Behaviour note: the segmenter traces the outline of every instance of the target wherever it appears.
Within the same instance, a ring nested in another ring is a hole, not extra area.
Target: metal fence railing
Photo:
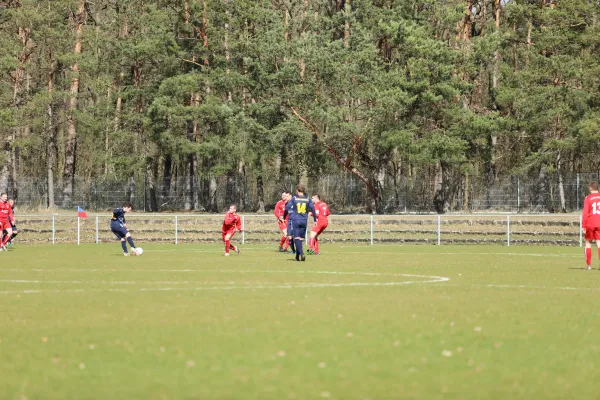
[[[383,243],[460,244],[492,244],[513,245],[542,244],[582,246],[581,215],[571,214],[494,214],[450,214],[446,215],[424,214],[405,214],[401,215],[331,215],[329,226],[322,236],[322,240],[327,242],[375,244]],[[109,228],[110,215],[103,214],[91,215],[86,219],[62,214],[32,214],[18,216],[17,223],[20,233],[18,241],[22,243],[93,243],[110,242],[115,240]],[[135,214],[128,217],[128,227],[137,241],[171,243],[217,242],[221,240],[222,215],[212,214]],[[281,235],[273,215],[242,215],[243,232],[234,238],[242,243],[276,243]]]

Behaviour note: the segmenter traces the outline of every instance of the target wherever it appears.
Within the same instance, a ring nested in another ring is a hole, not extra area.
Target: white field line
[[[470,252],[466,253],[454,252],[386,252],[376,251],[371,253],[346,251],[344,252],[327,252],[327,254],[391,254],[403,256],[420,255],[429,255],[433,256],[440,255],[460,255],[467,256],[472,255],[505,256],[519,256],[542,257],[550,257],[573,258],[580,258],[580,255],[568,254],[555,254],[533,253],[504,253],[482,252]]]
[[[404,285],[443,282],[438,280],[433,281],[414,281],[392,282],[370,283],[355,282],[351,283],[329,284],[318,283],[265,285],[267,284],[248,286],[228,286],[222,287],[212,286],[188,288],[172,288],[168,287],[162,288],[117,289],[112,288],[102,289],[92,289],[40,290],[36,289],[14,290],[8,290],[0,291],[0,295],[5,294],[14,294],[18,295],[23,294],[54,293],[70,293],[115,292],[119,293],[134,292],[150,292],[154,291],[158,292],[163,291],[167,292],[176,291],[208,291],[229,290],[244,289],[248,290],[265,289],[287,289],[310,288],[361,286],[395,286]],[[494,284],[482,285],[473,284],[471,285],[463,285],[449,284],[438,287],[453,286],[508,289],[550,290],[573,291],[600,291],[600,288],[551,287],[541,286],[513,285],[498,285]]]
[[[0,268],[0,272],[6,271],[7,272],[101,272],[141,272],[145,273],[152,272],[175,272],[198,273],[222,273],[226,272],[237,273],[274,273],[297,274],[319,274],[342,275],[384,276],[397,277],[421,277],[428,278],[432,276],[406,274],[386,273],[351,271],[322,271],[300,270],[254,270],[232,269],[213,269],[209,270],[205,269],[84,269],[80,268],[68,269],[15,269],[17,268],[8,269]],[[436,276],[435,278],[445,278]]]
[[[543,290],[551,290],[574,291],[600,291],[600,287],[594,288],[578,287],[580,288],[572,287],[558,287],[544,286],[522,285],[498,284],[470,284],[466,285],[456,284],[449,284],[443,286],[471,287],[480,288],[487,288],[510,289],[520,289]]]
[[[474,252],[407,252],[377,251],[373,251],[368,254],[388,254],[400,256],[425,255],[461,255],[465,256],[474,255],[520,256],[539,257],[579,258],[579,255],[567,254],[555,254],[533,253],[516,253]],[[183,250],[173,249],[159,249],[157,250],[149,250],[152,252],[174,252],[197,253],[223,253],[223,250],[205,250],[187,249]],[[366,254],[363,252],[343,251],[339,252],[333,251],[328,251],[323,254]],[[271,249],[269,248],[241,248],[242,253],[247,252],[256,252]],[[342,248],[346,248],[350,249],[355,248],[375,248],[372,246],[339,246]]]
[[[93,284],[116,285],[128,285],[141,284],[158,285],[156,284],[164,285],[175,284],[173,285],[184,284],[193,284],[198,282],[190,281],[143,281],[145,282],[137,281],[83,281],[79,280],[75,281],[56,281],[34,280],[7,280],[0,280],[0,283],[23,283],[46,284]],[[233,282],[225,282],[222,284],[230,284]],[[210,282],[214,284],[218,282]]]
[[[258,284],[252,283],[247,283],[243,285],[235,284],[228,286],[199,286],[190,288],[172,287],[137,288],[117,289],[112,288],[100,289],[85,289],[81,288],[73,289],[53,289],[49,290],[41,289],[7,290],[0,291],[0,294],[24,294],[47,293],[76,293],[99,292],[139,292],[162,291],[197,291],[220,290],[229,290],[244,289],[248,290],[265,289],[286,289],[309,288],[346,287],[375,286],[396,286],[413,284],[436,283],[450,281],[447,277],[404,274],[353,273],[357,275],[384,276],[390,276],[416,278],[424,278],[424,280],[415,280],[388,282],[358,282],[336,283],[295,283],[291,284],[267,283]],[[101,283],[96,281],[33,281],[19,280],[16,283],[75,283],[79,284],[94,283]],[[127,282],[107,282],[108,285],[123,284],[131,284],[128,280]],[[305,271],[275,271],[275,272],[308,273],[312,273]],[[336,271],[318,271],[320,273],[341,274]],[[0,282],[15,283],[10,280],[0,281]],[[258,272],[274,272],[272,271],[255,271]],[[149,282],[133,282],[146,284]],[[153,284],[161,284],[161,282],[153,282]],[[343,274],[354,274],[352,273],[340,273]]]

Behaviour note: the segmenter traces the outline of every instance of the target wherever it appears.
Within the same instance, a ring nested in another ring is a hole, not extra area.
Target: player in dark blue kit
[[[296,188],[297,194],[287,203],[291,206],[286,208],[284,215],[284,219],[288,213],[288,209],[292,210],[289,221],[292,226],[293,235],[296,249],[296,261],[305,261],[305,256],[303,250],[303,242],[306,236],[308,213],[311,211],[315,222],[317,221],[316,214],[312,200],[308,196],[304,194],[306,190],[304,184],[299,184]]]
[[[127,246],[127,242],[131,247],[131,249],[135,255],[139,255],[132,238],[126,226],[125,214],[132,211],[132,207],[131,203],[125,203],[122,208],[116,209],[113,212],[113,216],[110,223],[111,230],[120,241],[125,256],[129,256]]]
[[[292,253],[296,253],[296,249],[294,241],[293,232],[293,223],[292,219],[293,211],[292,205],[290,200],[288,201],[285,206],[284,215],[289,215],[289,217],[287,227],[287,237],[290,245],[291,251]],[[291,192],[290,194],[290,199],[291,201]]]

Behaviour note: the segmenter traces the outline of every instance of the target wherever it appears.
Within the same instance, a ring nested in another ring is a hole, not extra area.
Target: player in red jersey
[[[16,224],[13,222],[11,226],[12,230],[12,236],[8,239],[8,243],[9,247],[12,247],[12,241],[18,234],[18,230]],[[13,218],[15,218],[14,211],[15,206],[14,205],[14,199],[9,199],[8,202],[10,205],[12,209],[13,214]],[[5,230],[4,229],[3,234],[7,234]]]
[[[582,215],[582,226],[586,241],[585,246],[585,254],[587,270],[592,270],[592,241],[595,241],[598,249],[598,255],[600,259],[600,202],[599,183],[594,181],[590,183],[589,188],[590,194],[585,197]]]
[[[234,234],[236,229],[241,232],[243,231],[241,225],[241,218],[236,212],[236,204],[231,204],[227,212],[226,212],[222,228],[222,239],[225,245],[225,256],[229,256],[230,249],[233,250],[238,254],[240,254],[239,246],[238,248],[230,243],[231,238]]]
[[[328,216],[330,215],[330,211],[326,203],[321,200],[319,194],[313,194],[312,199],[317,216],[317,222],[313,226],[310,234],[308,254],[320,254],[319,249],[319,242],[318,238],[321,233],[327,228],[328,224]]]
[[[0,246],[0,250],[7,251],[6,245],[12,236],[13,231],[11,226],[15,224],[15,221],[11,204],[7,201],[8,199],[6,192],[0,195],[0,232],[5,229],[6,235],[2,239]]]
[[[291,196],[290,192],[284,191],[281,195],[281,200],[276,203],[274,211],[274,214],[278,221],[278,226],[282,234],[279,245],[279,252],[287,252],[289,246],[289,242],[287,236],[287,229],[289,217],[289,213],[285,219],[283,217],[285,211],[286,203],[290,200]]]

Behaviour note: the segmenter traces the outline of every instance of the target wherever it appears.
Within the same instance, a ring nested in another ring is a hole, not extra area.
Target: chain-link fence
[[[597,173],[564,175],[561,180],[555,175],[498,177],[491,184],[487,177],[467,175],[463,174],[448,178],[442,183],[433,175],[395,178],[387,175],[374,185],[378,191],[380,205],[379,210],[384,213],[477,212],[555,212],[579,210],[587,191],[588,183],[599,178]],[[54,203],[57,208],[72,209],[77,206],[90,210],[111,210],[126,201],[132,202],[135,209],[154,212],[175,211],[197,211],[218,212],[227,208],[229,204],[235,203],[242,212],[270,211],[279,199],[282,190],[292,190],[300,178],[289,176],[277,179],[269,176],[254,176],[244,175],[163,178],[158,183],[143,176],[140,180],[133,177],[121,179],[76,178],[72,196],[65,196],[63,184],[54,184]],[[335,213],[360,213],[375,211],[374,197],[363,182],[351,174],[341,174],[307,178],[308,193],[319,193]],[[9,192],[9,196],[15,198],[19,209],[44,209],[51,203],[50,192],[46,181],[32,178],[20,178]]]

